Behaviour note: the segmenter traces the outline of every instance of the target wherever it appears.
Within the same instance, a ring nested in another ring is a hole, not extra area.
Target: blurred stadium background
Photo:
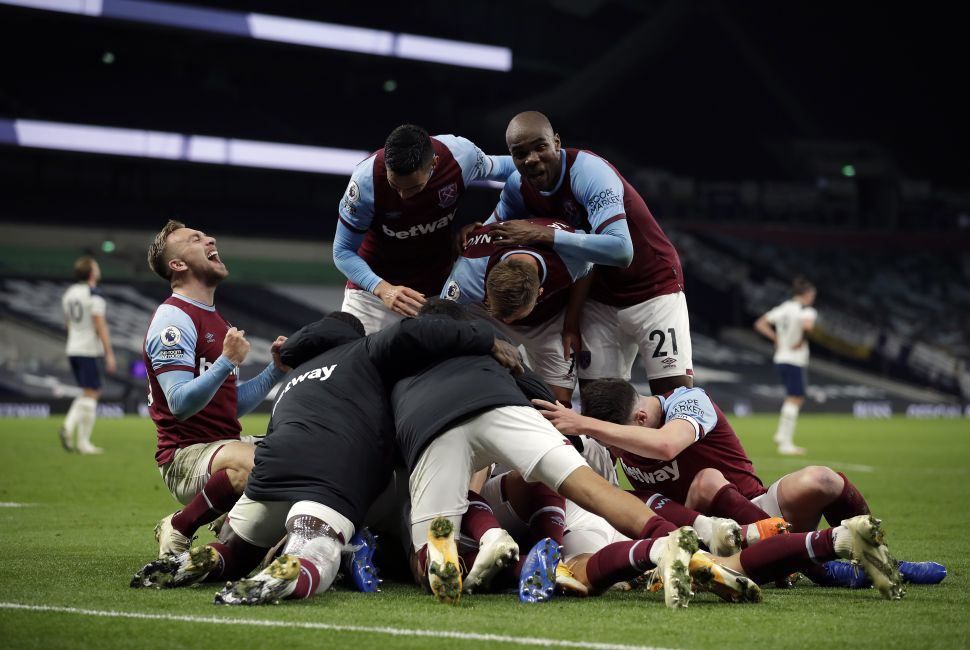
[[[218,291],[218,309],[251,338],[250,372],[267,361],[269,341],[340,305],[343,279],[332,265],[330,249],[338,201],[353,167],[403,121],[470,138],[489,153],[504,153],[504,125],[520,109],[547,112],[566,146],[589,148],[608,158],[635,185],[678,248],[685,268],[697,380],[736,413],[776,412],[783,395],[772,366],[770,347],[750,329],[755,317],[786,297],[791,276],[803,272],[818,284],[820,322],[814,335],[807,412],[851,413],[861,417],[970,417],[970,130],[961,110],[965,59],[961,23],[935,9],[856,3],[728,3],[715,0],[550,0],[374,3],[231,0],[0,0],[0,416],[43,416],[64,411],[75,390],[64,353],[60,298],[79,254],[94,253],[102,265],[111,333],[122,370],[108,381],[100,408],[103,416],[138,412],[146,400],[140,348],[153,310],[169,291],[148,269],[144,255],[152,235],[171,217],[215,235],[232,276]],[[487,218],[499,190],[482,186],[465,195],[455,223]]]

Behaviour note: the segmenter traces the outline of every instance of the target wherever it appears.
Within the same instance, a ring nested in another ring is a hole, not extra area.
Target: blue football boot
[[[552,538],[545,538],[537,543],[529,552],[523,564],[520,575],[519,588],[519,598],[521,602],[528,603],[544,602],[552,599],[555,593],[557,568],[561,559],[561,548]]]
[[[827,585],[857,589],[871,587],[872,583],[867,574],[860,568],[849,562],[831,561],[823,564],[826,573],[830,581]],[[932,561],[918,562],[899,561],[898,568],[903,580],[911,584],[939,584],[947,575],[947,571],[944,565]]]
[[[366,526],[352,537],[348,546],[353,550],[349,553],[344,554],[343,561],[343,568],[345,572],[351,579],[357,589],[362,592],[371,593],[380,591],[380,585],[381,581],[378,576],[378,570],[373,563],[373,556],[376,549],[376,538]]]

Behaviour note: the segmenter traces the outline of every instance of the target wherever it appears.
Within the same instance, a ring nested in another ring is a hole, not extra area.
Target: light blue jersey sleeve
[[[520,173],[516,171],[509,175],[501,194],[499,202],[486,224],[515,219],[526,219],[531,216],[526,206],[520,189],[522,181]]]
[[[237,383],[237,417],[245,415],[254,409],[266,396],[275,384],[281,380],[285,373],[277,369],[272,361],[257,376],[243,382]]]
[[[572,194],[586,209],[592,230],[590,234],[571,233],[560,231],[555,232],[554,248],[557,252],[581,255],[590,262],[611,266],[628,267],[633,259],[633,246],[625,216],[623,182],[604,160],[591,154],[580,152],[573,164],[570,174]]]
[[[187,419],[205,407],[234,368],[233,364],[222,355],[206,371],[194,378],[195,353],[197,334],[193,321],[185,312],[171,305],[164,304],[159,307],[150,325],[146,341],[146,350],[171,412],[179,420]]]
[[[704,437],[717,424],[717,415],[712,402],[703,389],[696,388],[678,387],[669,397],[661,398],[666,423],[676,419],[682,419],[691,423],[695,431],[695,442]]]
[[[484,303],[485,285],[485,273],[489,258],[485,257],[471,259],[463,257],[459,257],[453,266],[452,271],[443,288],[440,297],[445,299],[452,300],[461,304]]]
[[[194,323],[186,312],[170,304],[162,304],[157,310],[150,324],[145,344],[147,354],[153,370],[158,371],[170,368],[183,368],[193,373],[195,367],[195,350],[198,336]]]
[[[336,266],[349,280],[369,291],[373,291],[381,279],[359,255],[358,251],[371,224],[374,216],[374,179],[373,175],[374,155],[359,163],[356,168],[338,206],[338,220],[333,247],[333,259]]]
[[[461,168],[464,182],[466,187],[475,180],[487,180],[501,182],[505,182],[515,169],[511,156],[491,156],[486,154],[468,139],[459,136],[449,135],[438,135],[434,137],[444,144],[449,149]]]

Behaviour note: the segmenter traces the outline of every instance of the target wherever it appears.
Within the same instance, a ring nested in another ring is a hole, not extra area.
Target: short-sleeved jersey
[[[789,364],[804,367],[808,365],[809,357],[809,346],[804,337],[805,330],[803,324],[806,320],[814,322],[817,318],[817,312],[813,307],[804,305],[796,299],[790,299],[772,309],[765,314],[766,320],[774,326],[777,340],[776,349],[773,359],[776,364]],[[796,349],[792,347],[802,342]]]
[[[456,261],[441,293],[442,298],[450,299],[462,304],[484,304],[486,283],[489,275],[494,266],[513,254],[527,254],[533,256],[539,264],[540,285],[543,290],[532,312],[526,317],[515,322],[515,326],[531,326],[543,323],[559,313],[566,305],[568,298],[568,289],[574,281],[587,274],[593,266],[589,262],[557,253],[547,246],[501,247],[494,244],[490,234],[495,224],[479,227],[471,233],[461,255]],[[533,219],[532,223],[575,233],[575,228],[562,222],[546,219]]]
[[[452,226],[459,200],[472,180],[493,178],[500,168],[513,168],[509,157],[489,157],[467,139],[450,135],[439,135],[431,139],[437,162],[427,186],[414,197],[403,199],[388,185],[383,148],[358,165],[339,204],[339,221],[356,233],[366,233],[358,253],[376,275],[393,284],[404,285],[428,295],[438,295],[453,262],[452,243]],[[370,289],[348,281],[347,287]]]
[[[680,387],[662,396],[654,396],[659,400],[664,413],[663,424],[675,419],[682,419],[689,422],[695,429],[695,441],[671,461],[648,459],[626,451],[621,452],[619,456],[621,467],[635,489],[647,489],[655,491],[683,504],[687,497],[688,489],[699,471],[709,467],[721,471],[727,480],[735,485],[746,498],[754,498],[764,493],[764,486],[754,471],[753,466],[736,434],[723,413],[701,388]]]
[[[162,466],[171,460],[176,450],[190,445],[228,439],[239,439],[241,428],[237,415],[237,389],[238,367],[227,377],[208,404],[190,418],[180,421],[172,414],[157,375],[174,370],[191,372],[196,377],[207,371],[221,354],[226,333],[231,326],[213,307],[174,294],[160,305],[153,317],[143,346],[143,355],[149,381],[149,412],[156,426],[158,441],[155,461]]]
[[[64,294],[62,298],[62,308],[68,327],[68,334],[66,346],[66,352],[68,356],[99,357],[104,355],[103,345],[98,336],[94,322],[94,316],[106,316],[106,303],[98,290],[85,283],[74,283]]]
[[[589,151],[563,148],[561,157],[562,167],[559,183],[550,192],[541,192],[522,179],[518,171],[509,176],[496,211],[496,218],[502,220],[538,217],[561,220],[593,234],[600,234],[610,224],[620,219],[626,219],[634,252],[633,262],[626,268],[599,266],[590,297],[605,304],[621,307],[637,304],[658,296],[682,291],[684,287],[680,259],[674,247],[652,215],[641,197],[610,163]]]

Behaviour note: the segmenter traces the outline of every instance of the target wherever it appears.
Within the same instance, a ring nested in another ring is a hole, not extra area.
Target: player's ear
[[[544,290],[543,287],[539,287],[537,295],[537,299],[540,296],[542,296]]]
[[[174,258],[168,261],[168,267],[173,271],[182,271],[187,269],[186,263],[182,260],[178,258]]]
[[[644,427],[648,426],[649,416],[646,410],[642,408],[638,408],[634,413],[634,421],[636,425]]]
[[[560,150],[561,146],[561,142],[560,137],[558,133],[555,133],[553,139],[555,151],[558,153]]]

